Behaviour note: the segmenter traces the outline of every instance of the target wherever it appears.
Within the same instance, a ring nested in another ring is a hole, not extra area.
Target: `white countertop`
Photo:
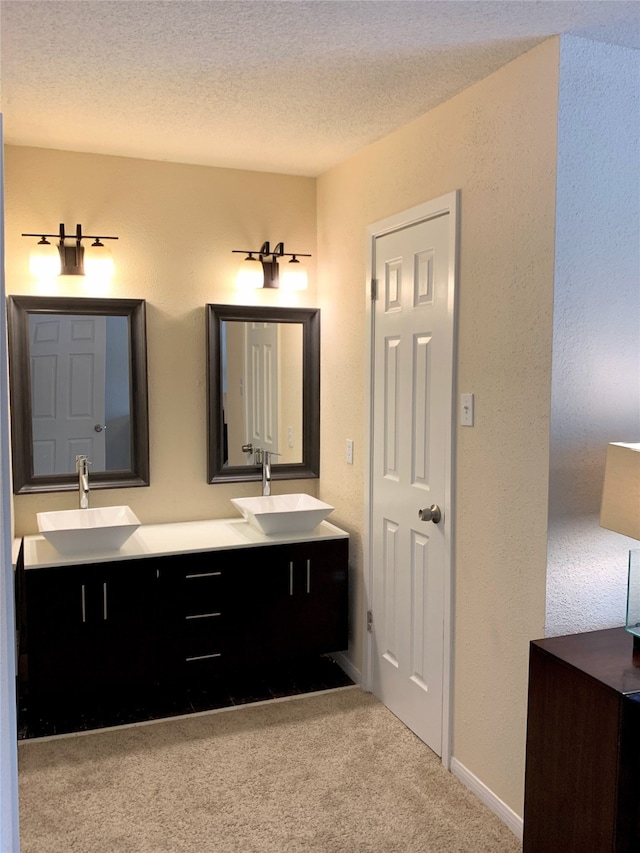
[[[242,519],[232,518],[187,522],[141,525],[120,549],[82,554],[62,555],[41,535],[24,536],[24,569],[136,559],[145,557],[273,545],[343,538],[348,538],[348,534],[327,521],[323,521],[315,530],[309,532],[274,535],[266,535],[259,532]]]

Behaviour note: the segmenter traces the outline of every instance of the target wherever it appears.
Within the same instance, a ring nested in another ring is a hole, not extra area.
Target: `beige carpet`
[[[437,757],[372,696],[352,688],[161,723],[45,741],[22,742],[19,747],[20,804],[22,853],[179,853],[393,853],[510,853],[521,849],[519,841],[495,816],[442,767]]]

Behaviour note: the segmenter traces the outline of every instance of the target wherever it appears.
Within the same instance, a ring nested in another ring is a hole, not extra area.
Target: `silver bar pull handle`
[[[188,662],[209,659],[218,658],[222,656],[221,653],[215,653],[211,654],[200,655],[187,657],[186,656],[185,661]]]
[[[85,584],[81,584],[81,606],[82,622],[86,624],[86,603]]]
[[[310,594],[311,567],[311,560],[307,558],[306,565],[306,590],[307,594]]]
[[[211,613],[207,613],[188,615],[185,616],[185,620],[202,619],[207,618],[220,617],[222,612],[213,612]]]
[[[223,573],[220,571],[211,571],[213,572],[208,572],[187,574],[185,579],[201,578],[208,577],[219,576]]]
[[[289,596],[293,596],[293,561],[289,562]]]
[[[107,584],[105,581],[103,584],[103,620],[106,621],[107,619]]]

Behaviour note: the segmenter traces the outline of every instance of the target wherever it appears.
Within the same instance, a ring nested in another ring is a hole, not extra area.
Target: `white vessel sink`
[[[306,494],[291,494],[270,496],[231,499],[231,501],[241,513],[248,523],[261,532],[268,534],[279,534],[311,531],[333,511],[334,507]]]
[[[69,510],[37,513],[37,522],[40,533],[62,554],[72,554],[119,549],[140,525],[140,521],[128,506],[112,506],[110,507]]]

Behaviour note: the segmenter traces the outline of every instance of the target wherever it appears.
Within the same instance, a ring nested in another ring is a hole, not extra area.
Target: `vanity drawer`
[[[181,659],[180,663],[187,680],[218,675],[224,668],[227,663],[228,642],[226,636],[224,620],[222,616],[211,615],[193,619],[185,619],[181,647]]]
[[[197,617],[185,617],[182,636],[184,641],[182,646],[185,657],[220,652],[226,644],[226,620],[220,612],[204,613]]]
[[[226,583],[225,573],[223,569],[212,568],[208,570],[185,572],[180,582],[181,592],[181,599],[183,611],[186,616],[198,615],[221,610],[224,604]]]
[[[176,680],[189,682],[216,677],[224,671],[230,660],[230,648],[227,633],[228,621],[222,616],[204,614],[197,618],[181,618],[167,638],[165,658],[164,678],[169,681]]]
[[[214,678],[221,675],[224,671],[227,662],[224,654],[220,652],[215,652],[211,653],[205,653],[186,657],[184,663],[181,676],[181,680],[186,679],[187,683],[192,683],[200,680]]]

